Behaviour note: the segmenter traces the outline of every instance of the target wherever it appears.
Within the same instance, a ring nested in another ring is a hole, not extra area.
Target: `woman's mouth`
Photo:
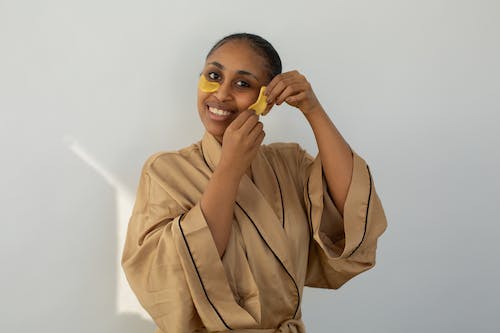
[[[210,118],[217,121],[223,121],[227,119],[231,116],[233,112],[217,108],[210,106],[208,108],[208,113]]]

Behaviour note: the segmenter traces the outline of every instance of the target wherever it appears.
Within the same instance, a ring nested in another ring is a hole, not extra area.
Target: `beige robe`
[[[339,214],[328,192],[319,155],[314,159],[296,143],[275,143],[261,146],[252,164],[253,180],[244,174],[238,189],[231,235],[224,254],[221,260],[199,203],[204,189],[220,158],[221,146],[213,136],[206,132],[201,141],[177,152],[160,152],[148,158],[143,167],[134,208],[130,219],[122,261],[122,265],[132,290],[158,326],[158,332],[171,333],[196,332],[222,332],[305,333],[300,307],[304,286],[336,289],[356,275],[374,266],[378,238],[386,228],[386,219],[368,167],[364,160],[353,151],[353,174],[344,209],[344,220]]]

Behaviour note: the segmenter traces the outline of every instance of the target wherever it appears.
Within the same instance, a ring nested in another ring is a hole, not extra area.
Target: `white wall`
[[[195,105],[196,82],[206,52],[217,39],[232,32],[248,31],[268,37],[280,53],[286,70],[297,69],[307,76],[330,115],[350,144],[369,162],[390,226],[380,242],[377,266],[336,291],[307,290],[303,305],[304,319],[309,332],[499,332],[500,278],[498,202],[500,198],[500,137],[498,132],[500,117],[500,5],[498,1],[391,0],[369,1],[172,1],[64,0],[30,1],[0,0],[0,129],[1,275],[0,332],[153,332],[154,324],[133,313],[120,312],[117,276],[120,225],[129,213],[142,163],[152,152],[181,148],[200,139],[203,131]],[[281,106],[264,119],[267,141],[296,141],[315,154],[314,138],[304,118],[295,110]]]

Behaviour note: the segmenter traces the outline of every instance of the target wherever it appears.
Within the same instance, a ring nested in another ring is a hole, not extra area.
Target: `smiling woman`
[[[158,152],[147,159],[143,168],[122,257],[122,265],[132,290],[158,326],[158,332],[261,332],[304,333],[305,329],[301,317],[301,301],[304,286],[335,289],[360,273],[374,266],[378,238],[386,228],[386,218],[366,162],[348,146],[322,107],[305,77],[296,71],[281,73],[281,60],[269,42],[253,34],[233,34],[219,41],[208,54],[200,79],[197,105],[200,118],[207,131],[199,142],[174,152]],[[313,129],[319,151],[315,159],[295,143],[262,144],[265,134],[258,115],[250,108],[254,102],[264,88],[267,104],[266,111],[285,102],[299,110]]]
[[[267,60],[251,47],[247,40],[236,40],[229,42],[219,43],[209,52],[202,74],[209,82],[219,82],[219,88],[214,92],[209,93],[199,90],[198,97],[198,109],[200,113],[200,117],[207,130],[220,142],[227,127],[242,111],[247,110],[249,106],[255,102],[260,91],[260,87],[267,84],[270,80],[271,75],[267,70]]]

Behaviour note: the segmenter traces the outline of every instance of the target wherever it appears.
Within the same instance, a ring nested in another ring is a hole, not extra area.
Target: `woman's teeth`
[[[213,107],[209,107],[209,111],[214,114],[222,116],[226,116],[231,114],[232,113],[224,110],[221,110]]]

